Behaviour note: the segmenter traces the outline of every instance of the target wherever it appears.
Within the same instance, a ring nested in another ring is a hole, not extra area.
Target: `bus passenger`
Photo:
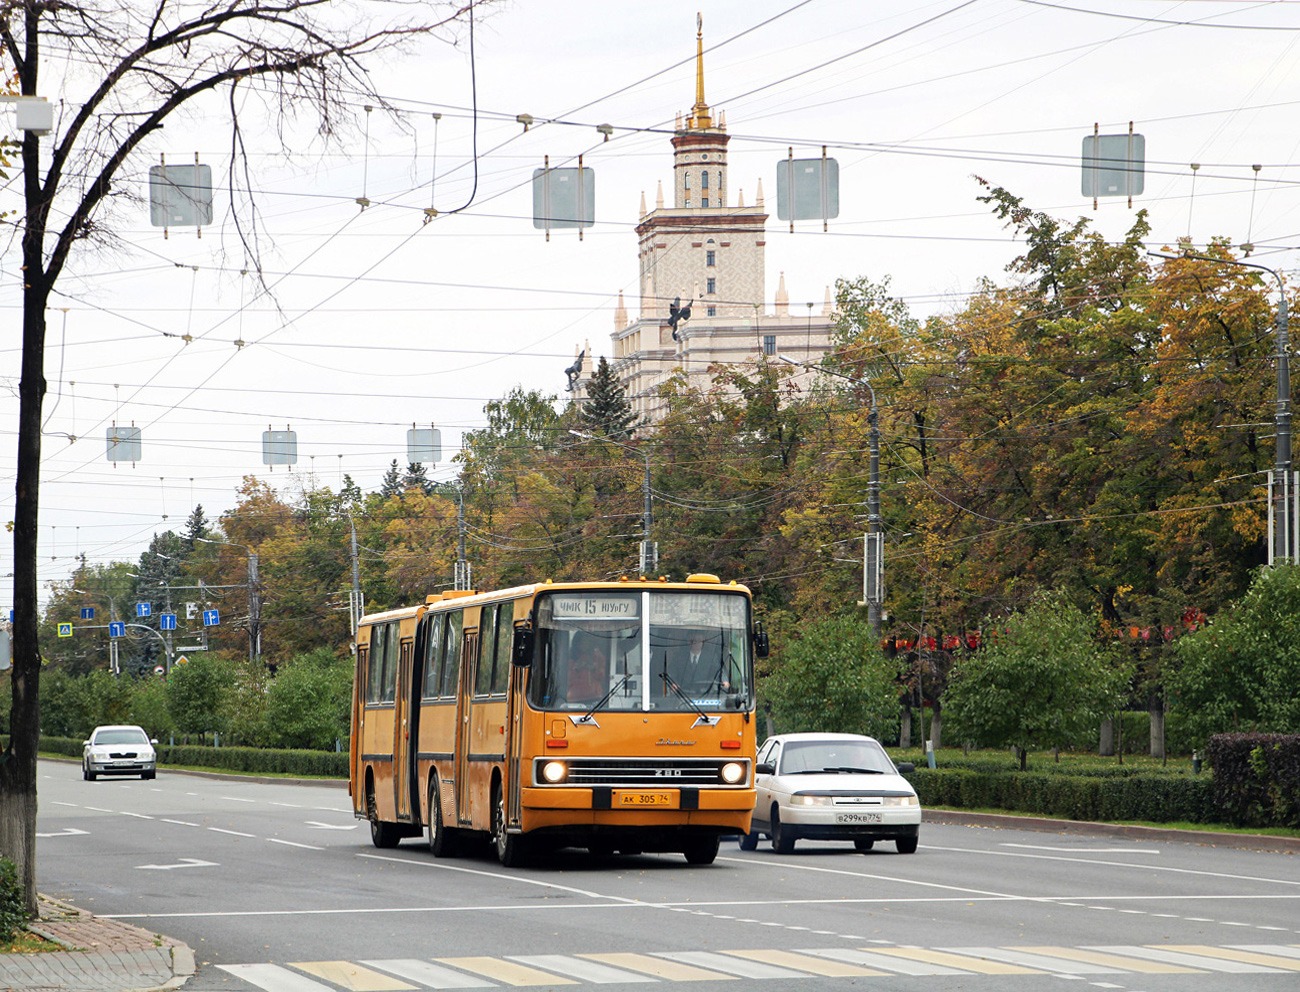
[[[603,697],[609,687],[607,660],[604,650],[591,641],[584,639],[579,645],[575,654],[571,657],[566,698],[569,702],[580,701],[595,701]]]

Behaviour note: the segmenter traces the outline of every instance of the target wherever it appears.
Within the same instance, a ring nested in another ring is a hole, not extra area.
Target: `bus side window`
[[[436,614],[431,619],[425,642],[425,652],[423,682],[423,699],[435,699],[439,695],[441,679],[442,644],[444,620],[443,614]]]
[[[496,608],[492,606],[484,606],[481,611],[479,630],[479,657],[476,669],[474,691],[475,696],[486,696],[490,692],[493,676],[496,615]]]
[[[368,663],[366,687],[366,703],[379,703],[382,698],[384,645],[386,639],[387,625],[380,624],[370,627],[370,643],[368,653]]]
[[[396,622],[385,625],[387,629],[384,648],[382,702],[391,702],[395,701],[395,690],[398,671],[398,654],[400,647],[400,632]]]
[[[463,624],[463,610],[457,610],[446,615],[443,659],[443,668],[440,692],[442,698],[454,698],[457,694]]]
[[[498,608],[496,663],[490,689],[492,694],[503,694],[507,691],[513,644],[514,602],[502,603]]]

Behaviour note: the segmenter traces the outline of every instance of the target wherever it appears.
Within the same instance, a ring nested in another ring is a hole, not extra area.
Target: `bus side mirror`
[[[769,656],[770,649],[768,636],[765,630],[760,627],[755,630],[754,637],[754,647],[756,656],[760,658],[765,658]]]
[[[534,631],[530,628],[523,627],[515,629],[512,656],[512,663],[515,667],[524,668],[530,667],[532,660],[535,640]]]

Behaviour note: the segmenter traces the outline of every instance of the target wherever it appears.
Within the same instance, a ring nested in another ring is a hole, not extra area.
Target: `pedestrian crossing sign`
[[[72,623],[59,623],[58,625],[57,636],[61,638],[69,637],[73,637],[73,627]]]

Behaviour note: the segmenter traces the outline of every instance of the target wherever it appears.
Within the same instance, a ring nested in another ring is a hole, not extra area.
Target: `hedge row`
[[[980,772],[963,769],[930,769],[920,766],[909,777],[923,806],[1002,809],[1049,817],[1084,821],[1217,822],[1222,818],[1214,803],[1210,776],[1141,774],[1107,777],[1014,771]]]
[[[302,776],[323,776],[346,779],[349,773],[347,752],[255,748],[249,747],[223,747],[159,744],[156,748],[158,765],[211,768],[253,774],[278,774]],[[74,738],[56,738],[43,736],[40,745],[42,751],[80,758],[83,752],[83,742]]]
[[[1244,826],[1300,827],[1300,735],[1238,733],[1218,735],[1211,738],[1206,752],[1214,769],[1214,799],[1226,822]]]

